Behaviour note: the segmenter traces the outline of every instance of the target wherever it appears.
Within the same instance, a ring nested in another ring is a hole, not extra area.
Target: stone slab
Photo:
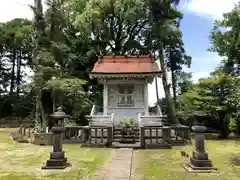
[[[117,152],[115,156],[112,159],[111,165],[112,163],[112,165],[109,171],[104,180],[129,180],[129,179],[131,175],[131,171],[132,157],[133,149],[131,148],[120,148]]]
[[[191,165],[186,163],[187,164],[181,164],[181,165],[187,172],[194,173],[217,173],[220,171],[216,168],[212,167],[195,167]]]

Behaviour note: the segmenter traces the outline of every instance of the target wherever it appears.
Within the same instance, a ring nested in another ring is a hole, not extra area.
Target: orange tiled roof
[[[161,72],[158,66],[154,61],[153,57],[149,56],[104,56],[103,58],[98,60],[95,64],[93,69],[91,73],[96,74],[94,73],[105,74],[117,74],[136,73],[159,73]]]

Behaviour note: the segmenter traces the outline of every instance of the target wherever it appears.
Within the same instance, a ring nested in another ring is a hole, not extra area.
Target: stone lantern
[[[47,160],[46,165],[41,168],[44,169],[64,169],[70,164],[68,163],[67,162],[67,158],[65,158],[65,153],[63,150],[62,145],[63,137],[62,135],[65,130],[64,126],[63,128],[64,123],[63,122],[65,118],[70,117],[64,113],[61,107],[59,107],[57,111],[51,116],[57,121],[56,124],[58,126],[56,126],[51,129],[53,138],[53,152],[50,153],[50,158],[51,159]]]
[[[47,160],[46,165],[41,168],[44,169],[64,169],[69,166],[69,163],[67,163],[67,158],[65,156],[65,152],[63,151],[62,144],[62,134],[65,130],[65,128],[63,127],[54,127],[52,128],[53,138],[53,152],[50,153],[50,158],[51,159]]]
[[[51,115],[49,115],[53,118],[55,122],[53,123],[57,126],[64,126],[64,120],[65,118],[69,118],[71,116],[65,114],[67,113],[64,112],[62,107],[60,107],[62,106],[58,107],[56,112],[55,112]]]
[[[195,132],[195,148],[193,152],[192,157],[190,157],[190,161],[182,166],[189,172],[217,172],[217,168],[214,168],[212,164],[212,161],[208,159],[208,154],[205,150],[204,137],[204,132],[206,132],[207,128],[204,126],[202,121],[197,120],[192,128],[193,132]],[[203,114],[201,113],[197,113],[194,115],[199,118],[203,116]]]

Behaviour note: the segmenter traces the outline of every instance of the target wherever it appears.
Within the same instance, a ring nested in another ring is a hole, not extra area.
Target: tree
[[[31,22],[25,19],[19,19],[17,18],[5,23],[2,23],[0,29],[1,29],[0,42],[1,51],[0,60],[1,61],[0,66],[1,71],[0,76],[2,86],[0,89],[2,90],[1,95],[2,100],[0,104],[0,113],[7,115],[5,112],[11,113],[17,113],[12,109],[17,109],[13,106],[19,101],[20,97],[20,85],[22,82],[23,73],[22,70],[30,60],[31,44],[29,35],[31,31]],[[16,114],[20,116],[21,114],[18,113]]]
[[[46,125],[47,127],[47,122],[43,107],[42,100],[42,88],[44,87],[44,83],[52,77],[53,70],[54,66],[53,58],[52,56],[46,48],[47,47],[49,42],[48,43],[47,36],[45,30],[46,27],[44,18],[43,13],[42,1],[40,0],[35,0],[34,2],[34,6],[32,7],[34,14],[34,23],[33,21],[34,32],[33,41],[35,46],[34,46],[32,54],[33,54],[32,58],[34,74],[34,81],[36,97],[35,129],[33,130],[38,131],[45,131]]]
[[[215,52],[216,52],[222,57],[226,58],[224,62],[224,72],[228,73],[232,73],[233,71],[234,64],[239,64],[240,62],[240,51],[239,53],[240,41],[239,34],[240,28],[239,23],[240,25],[240,2],[238,2],[232,11],[224,14],[223,16],[223,20],[219,20],[215,21],[211,35],[211,37],[212,47],[208,50]]]
[[[20,87],[21,77],[21,69],[25,63],[26,64],[29,60],[29,56],[31,43],[30,40],[29,35],[31,32],[31,22],[25,19],[14,19],[4,24],[2,28],[3,32],[4,32],[2,38],[3,54],[3,58],[5,57],[7,61],[9,60],[11,64],[11,77],[10,90],[10,94],[11,96],[14,92],[15,87],[15,82],[16,80],[17,90],[17,94],[18,96],[20,92],[19,85]]]
[[[239,77],[234,77],[230,75],[225,74],[221,72],[217,72],[209,78],[202,79],[190,89],[181,96],[180,99],[181,108],[182,112],[186,118],[189,118],[189,115],[193,115],[195,111],[201,111],[211,116],[213,120],[215,120],[217,125],[217,129],[219,129],[223,138],[228,137],[229,129],[228,130],[230,120],[237,120],[239,116],[236,112],[238,112],[238,106],[240,99],[238,88],[240,81]]]
[[[167,32],[172,28],[166,28],[165,26],[169,27],[174,24],[174,21],[178,18],[182,16],[171,4],[173,2],[157,2],[157,5],[149,5],[149,1],[138,0],[124,1],[114,0],[102,1],[104,0],[82,1],[75,1],[71,0],[66,3],[67,11],[70,12],[70,17],[81,34],[83,34],[91,39],[93,44],[93,48],[97,55],[104,55],[111,54],[122,55],[129,54],[131,55],[136,54],[143,55],[158,51],[159,53],[159,42],[162,42],[162,37],[165,37],[164,42],[164,48],[173,43],[176,51],[178,47],[182,47],[181,41],[181,36],[175,35],[178,31]],[[165,92],[170,95],[168,84],[164,84]],[[166,65],[164,60],[162,67],[163,69]],[[168,116],[175,117],[174,112]],[[153,14],[148,12],[153,12],[155,17],[151,18]],[[157,7],[152,11],[152,6]],[[169,39],[166,37],[171,34]],[[162,20],[155,21],[160,18]],[[169,103],[169,107],[173,106]],[[178,42],[181,45],[177,45]],[[164,75],[163,79],[166,79]]]
[[[70,17],[78,29],[83,33],[90,37],[95,45],[95,49],[98,55],[115,54],[115,55],[134,54],[138,53],[142,54],[144,52],[144,48],[139,41],[141,40],[141,32],[148,27],[147,26],[148,21],[147,16],[146,1],[140,0],[121,1],[117,0],[95,0],[89,2],[85,0],[85,5],[83,1],[72,1],[68,2],[68,11],[73,12]]]
[[[47,115],[53,111],[57,105],[63,105],[76,109],[81,112],[85,111],[93,102],[101,105],[102,88],[96,81],[89,79],[89,74],[97,58],[107,54],[124,55],[143,55],[155,53],[156,57],[161,59],[161,64],[163,69],[170,70],[174,73],[173,82],[174,89],[177,89],[177,74],[181,72],[182,65],[186,64],[186,54],[184,50],[180,32],[176,22],[180,19],[181,15],[172,4],[170,1],[158,2],[157,7],[153,10],[148,1],[140,0],[121,1],[119,0],[93,0],[89,1],[83,0],[79,1],[71,0],[66,1],[58,0],[47,0],[48,8],[44,14],[42,10],[42,0],[35,0],[32,8],[34,13],[34,19],[33,23],[30,27],[32,39],[24,39],[23,48],[26,44],[30,44],[28,53],[25,54],[29,58],[28,63],[34,72],[34,77],[33,82],[22,87],[28,87],[27,91],[22,91],[26,94],[31,92],[35,98],[36,105],[35,122],[35,128],[39,131],[43,131],[47,123]],[[164,86],[170,109],[172,101],[170,94],[169,85],[165,80]],[[12,78],[11,74],[0,76],[0,80],[4,78]],[[175,117],[174,110],[170,110],[169,117]],[[13,87],[19,87],[14,78]],[[1,63],[0,68],[6,68],[5,64]],[[15,61],[15,69],[19,63],[19,61]],[[80,92],[75,92],[77,86]],[[5,84],[11,84],[9,80]],[[5,46],[0,45],[1,49]],[[77,100],[74,95],[78,96]]]
[[[176,82],[175,77],[175,71],[182,68],[178,68],[179,62],[182,66],[182,64],[190,64],[190,57],[186,57],[181,38],[181,33],[178,27],[179,20],[182,18],[182,13],[177,10],[174,5],[176,5],[180,2],[178,0],[174,1],[175,0],[164,1],[164,2],[156,0],[150,0],[149,3],[150,13],[151,11],[150,18],[150,22],[152,22],[151,31],[149,32],[150,42],[152,43],[153,51],[157,52],[160,60],[161,67],[163,70],[162,80],[165,93],[166,99],[168,106],[168,115],[173,123],[179,123],[176,114],[176,108],[173,100],[171,96],[170,89],[169,85],[167,81],[167,71],[169,66],[173,74],[172,78],[173,82],[174,92],[175,93]]]
[[[178,94],[181,95],[186,92],[190,89],[193,83],[192,84],[191,78],[192,80],[192,75],[191,73],[181,72],[178,75],[177,82]]]
[[[47,115],[55,111],[56,105],[57,103],[61,105],[66,104],[74,104],[75,100],[81,100],[89,103],[84,96],[85,94],[82,87],[85,82],[84,80],[75,78],[71,70],[75,67],[73,62],[77,60],[79,56],[75,54],[75,50],[73,47],[75,42],[72,38],[76,38],[75,31],[62,7],[62,1],[53,0],[48,2],[49,8],[43,16],[41,1],[35,1],[35,5],[33,8],[35,16],[35,25],[34,23],[35,31],[35,47],[33,51],[33,67],[35,75],[34,82],[29,86],[34,89],[36,93],[36,102],[35,129],[38,131],[44,131],[48,121]],[[76,95],[77,99],[73,100]],[[66,99],[70,97],[70,100]]]

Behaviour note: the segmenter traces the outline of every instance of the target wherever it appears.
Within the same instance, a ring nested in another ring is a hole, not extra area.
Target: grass
[[[140,150],[135,152],[135,158],[138,162],[135,169],[135,173],[138,174],[138,180],[155,180],[159,179],[164,180],[201,180],[205,179],[210,180],[240,180],[240,166],[236,166],[232,164],[231,158],[233,157],[240,156],[240,142],[229,140],[222,141],[218,140],[213,141],[209,139],[206,143],[206,147],[209,157],[212,161],[214,166],[218,168],[220,172],[218,173],[210,173],[212,174],[204,173],[199,174],[195,173],[189,173],[185,171],[180,164],[188,161],[188,158],[181,156],[180,151],[186,151],[191,157],[193,146],[177,147],[173,149],[169,150]]]
[[[35,179],[44,180],[57,180],[72,179],[70,180],[88,179],[93,176],[96,171],[104,162],[106,158],[112,150],[111,149],[89,148],[82,148],[77,144],[68,144],[64,145],[64,150],[68,159],[72,166],[64,170],[41,170],[41,168],[46,162],[49,158],[50,153],[53,148],[50,146],[38,146],[30,144],[17,143],[12,140],[9,135],[11,131],[12,132],[16,131],[16,129],[0,129],[0,180],[37,180]]]
[[[0,129],[0,180],[63,180],[67,179],[74,180],[86,180],[93,179],[95,173],[102,165],[113,149],[89,148],[82,148],[76,144],[65,144],[64,149],[67,157],[72,166],[64,170],[41,170],[41,168],[49,158],[49,154],[52,150],[52,146],[36,146],[31,144],[15,143],[9,136],[10,132],[16,131],[16,129]],[[205,179],[210,180],[236,180],[240,179],[240,166],[235,166],[230,159],[233,157],[240,157],[240,142],[231,140],[222,141],[218,140],[206,140],[206,148],[210,158],[213,162],[213,165],[219,169],[220,173],[204,174],[188,173],[182,168],[180,164],[188,161],[188,158],[182,157],[180,151],[184,151],[191,155],[194,146],[177,147],[165,150],[141,150],[135,151],[133,161],[132,180],[201,180]]]

